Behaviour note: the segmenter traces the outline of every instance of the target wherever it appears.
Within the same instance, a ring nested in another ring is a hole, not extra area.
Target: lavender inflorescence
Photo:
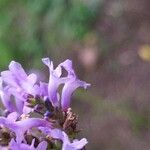
[[[84,149],[86,144],[88,143],[86,139],[77,140],[76,136],[79,131],[77,127],[78,120],[78,116],[74,113],[70,107],[72,93],[79,87],[86,88],[91,85],[87,83],[78,79],[73,69],[71,60],[67,60],[61,63],[54,69],[53,62],[48,58],[43,58],[42,60],[44,64],[48,67],[49,71],[49,83],[38,81],[36,74],[33,73],[28,75],[26,73],[20,64],[12,60],[9,65],[9,69],[1,72],[0,81],[0,98],[5,109],[1,111],[0,122],[0,149],[5,150],[47,150],[51,149],[56,150],[62,149],[63,150],[79,150]],[[67,76],[62,76],[62,69],[65,69],[67,72]],[[63,85],[62,92],[58,92],[59,85]]]

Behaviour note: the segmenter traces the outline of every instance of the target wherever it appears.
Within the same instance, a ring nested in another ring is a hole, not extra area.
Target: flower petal
[[[11,86],[15,87],[19,87],[18,84],[20,83],[18,81],[13,74],[9,71],[2,71],[1,74],[1,76],[4,82]]]
[[[43,82],[40,82],[40,94],[42,97],[47,96],[48,96],[48,84]]]
[[[14,112],[10,113],[7,117],[7,119],[11,121],[11,122],[15,122],[19,116],[20,115],[16,112]]]
[[[36,149],[34,146],[35,139],[33,139],[31,145],[30,145],[23,143],[18,143],[13,139],[12,139],[9,144],[9,148],[12,150],[46,150],[47,146],[47,142],[45,141],[41,141],[43,142],[39,143],[38,147]]]
[[[59,65],[65,68],[64,69],[68,72],[68,75],[71,75],[75,76],[75,74],[74,70],[72,66],[72,61],[68,59],[66,60]]]
[[[40,128],[43,132],[44,133],[50,136],[55,139],[61,140],[63,142],[62,149],[63,150],[77,150],[81,149],[88,143],[86,139],[84,138],[80,140],[75,139],[73,142],[70,142],[68,135],[63,131],[59,129],[54,129],[42,128],[42,127]]]
[[[60,66],[61,66],[68,72],[67,81],[66,81],[64,86],[62,90],[61,103],[61,107],[62,105],[63,110],[68,110],[66,109],[70,107],[70,103],[71,95],[73,94],[74,90],[75,90],[79,87],[83,87],[85,89],[89,86],[91,85],[89,84],[88,84],[85,82],[78,79],[77,78],[77,77],[72,66],[72,61],[68,59],[67,60],[60,64]]]
[[[76,147],[76,149],[81,149],[88,143],[87,139],[84,138],[80,140],[74,140],[72,144],[73,147]]]
[[[28,82],[33,85],[35,84],[37,80],[37,76],[33,73],[31,74],[27,77]]]
[[[43,58],[42,60],[44,64],[48,66],[50,75],[49,77],[48,90],[48,96],[50,100],[54,106],[58,106],[59,104],[57,94],[57,90],[60,84],[62,84],[62,81],[60,77],[61,75],[61,68],[59,65],[54,71],[53,62],[48,58]]]
[[[38,148],[37,146],[36,150],[46,150],[47,146],[48,145],[46,141],[41,141],[43,142],[39,143]]]
[[[71,96],[75,90],[79,87],[83,87],[85,89],[89,86],[91,85],[83,81],[76,79],[72,78],[74,79],[71,79],[67,82],[65,84],[62,91],[61,103],[61,107],[62,105],[63,110],[67,110],[70,106]]]
[[[15,109],[15,107],[12,103],[10,99],[10,95],[8,89],[8,87],[3,88],[3,82],[1,76],[0,79],[0,97],[4,106],[8,111],[13,112]]]
[[[22,64],[17,63],[19,62],[11,61],[9,65],[9,69],[19,80],[20,78],[23,79],[27,78],[27,75],[21,65]]]

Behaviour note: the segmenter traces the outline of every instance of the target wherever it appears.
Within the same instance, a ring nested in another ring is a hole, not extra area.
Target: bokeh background
[[[150,4],[150,0],[72,0],[0,0],[0,71],[5,70],[11,60],[19,61],[28,72],[36,72],[42,80],[48,79],[48,73],[40,59],[44,57],[50,57],[56,65],[68,58],[73,60],[74,67],[80,78],[92,84],[91,88],[87,91],[79,90],[74,94],[72,106],[75,112],[79,113],[79,128],[83,130],[79,136],[85,137],[90,141],[86,149],[93,150],[150,150],[150,58],[150,13],[149,9]]]

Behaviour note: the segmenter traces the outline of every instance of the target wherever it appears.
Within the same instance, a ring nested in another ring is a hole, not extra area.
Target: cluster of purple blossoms
[[[57,68],[54,68],[53,63],[49,58],[43,58],[42,60],[45,65],[49,68],[49,82],[47,83],[38,81],[36,74],[33,73],[28,75],[26,73],[20,64],[14,61],[9,64],[9,70],[3,71],[1,72],[0,81],[0,98],[4,107],[1,111],[0,122],[0,150],[47,150],[51,149],[56,150],[60,149],[65,150],[78,150],[85,149],[85,145],[87,144],[87,140],[84,138],[80,140],[76,140],[76,136],[79,131],[77,128],[78,119],[75,113],[73,113],[70,107],[71,96],[75,89],[82,87],[86,89],[90,85],[85,82],[78,79],[72,67],[72,61],[67,60],[58,65]],[[67,76],[63,76],[63,69],[67,72]],[[63,85],[62,90],[59,89],[60,85]]]

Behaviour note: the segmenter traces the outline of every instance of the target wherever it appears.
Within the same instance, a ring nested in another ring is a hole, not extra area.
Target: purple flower
[[[17,98],[13,99],[12,94],[10,90],[9,86],[3,87],[3,82],[1,76],[0,78],[0,97],[5,108],[10,112],[17,111],[21,114],[22,114],[24,105],[23,104],[24,102]]]
[[[37,78],[35,74],[31,74],[28,76],[20,64],[14,61],[10,61],[12,62],[9,65],[9,70],[1,72],[0,85],[0,95],[3,103],[7,110],[11,112],[16,111],[17,111],[21,114],[24,113],[28,113],[33,110],[28,108],[23,104],[27,100],[26,95],[30,94],[34,96],[38,94],[39,92],[39,86],[36,84]],[[4,88],[2,85],[2,81],[4,82],[6,86]],[[14,99],[14,103],[13,101]]]
[[[60,140],[63,142],[62,146],[62,150],[79,150],[81,149],[88,143],[86,139],[84,138],[80,140],[76,140],[78,139],[73,140],[73,142],[70,141],[68,136],[65,132],[60,130],[61,129],[55,129],[41,128],[43,127],[39,128],[46,134],[51,136],[52,138]]]
[[[51,128],[51,123],[46,121],[47,120],[36,118],[27,118],[23,120],[19,121],[16,121],[18,117],[18,114],[16,112],[12,112],[14,113],[9,114],[7,118],[3,117],[0,117],[0,125],[4,125],[3,126],[8,128],[16,134],[16,140],[18,143],[22,143],[20,142],[24,141],[24,134],[27,130],[32,128],[35,127],[47,127]]]
[[[35,140],[36,139],[33,139],[31,145],[30,145],[23,143],[18,143],[14,141],[16,140],[12,139],[9,144],[9,148],[12,150],[46,150],[47,146],[47,142],[45,141],[43,141],[40,143],[39,144],[36,149],[34,146]]]
[[[62,63],[55,69],[54,70],[53,63],[49,58],[43,58],[42,60],[44,64],[48,66],[49,68],[50,75],[49,79],[48,88],[48,95],[54,106],[58,106],[59,102],[59,98],[57,90],[60,84],[64,84],[63,91],[62,89],[61,102],[61,106],[63,110],[67,110],[70,106],[70,99],[72,94],[78,87],[82,87],[86,89],[86,88],[91,85],[85,82],[78,79],[72,67],[72,61],[67,59],[67,60]],[[66,77],[61,77],[62,71],[62,67],[68,72],[68,76]],[[42,84],[41,86],[43,92],[43,89],[47,90],[46,89],[46,84]],[[46,92],[45,93],[46,95]]]
[[[80,150],[81,149],[88,143],[86,139],[84,138],[80,139],[82,140],[78,140],[76,139],[72,141],[74,142],[71,143],[67,135],[68,134],[62,133],[64,134],[63,145],[62,150]]]
[[[75,90],[79,87],[83,87],[85,89],[89,86],[91,85],[87,83],[78,79],[72,67],[72,62],[71,60],[67,60],[62,63],[60,65],[64,67],[64,69],[68,72],[67,81],[64,86],[62,92],[61,103],[61,107],[62,105],[63,110],[67,110],[70,106],[70,102],[71,96]]]
[[[59,85],[63,83],[63,79],[61,78],[60,77],[62,73],[61,67],[59,65],[55,70],[54,68],[52,60],[51,62],[49,58],[43,58],[42,60],[44,64],[48,66],[50,75],[49,77],[48,90],[48,96],[50,100],[54,106],[58,106],[59,104],[59,99],[58,95],[57,90],[59,86]]]
[[[12,62],[9,65],[9,70],[1,72],[1,76],[3,81],[9,86],[9,89],[14,96],[21,100],[24,100],[24,97],[23,97],[26,93],[29,94],[35,95],[39,92],[39,88],[36,84],[37,78],[35,74],[31,74],[28,76],[25,72],[21,65],[18,63],[14,61],[10,61]]]
[[[80,140],[71,140],[67,134],[69,129],[65,128],[66,133],[62,130],[66,125],[75,131],[72,126],[77,124],[77,122],[75,119],[75,124],[71,122],[68,122],[68,111],[70,106],[71,100],[71,96],[76,89],[80,87],[86,89],[90,84],[78,79],[74,70],[72,66],[72,61],[68,59],[61,63],[54,69],[53,62],[48,58],[43,58],[42,60],[45,65],[49,67],[49,79],[48,83],[42,82],[37,82],[37,76],[34,74],[27,75],[26,73],[20,64],[14,61],[9,64],[9,70],[1,72],[0,83],[0,97],[4,106],[8,112],[7,117],[0,117],[0,127],[3,129],[7,128],[10,129],[6,132],[13,132],[15,135],[15,139],[11,139],[11,141],[7,147],[12,150],[46,150],[48,144],[55,146],[55,142],[48,143],[44,141],[39,144],[37,148],[34,147],[35,138],[31,140],[26,138],[26,134],[37,137],[40,141],[48,135],[52,137],[55,141],[59,140],[62,141],[62,150],[80,150],[89,142],[84,138]],[[35,118],[31,115],[35,113],[40,114],[42,118]],[[59,85],[63,85],[62,91],[58,92]],[[66,77],[62,73],[63,68],[67,73]],[[32,141],[31,145],[26,144],[31,142]],[[9,135],[14,138],[13,134]],[[5,149],[5,146],[0,149]],[[76,115],[74,113],[75,117],[74,118],[76,119]],[[34,131],[39,131],[40,135],[39,133]],[[60,129],[55,128],[59,127]],[[2,139],[5,140],[5,138]]]

